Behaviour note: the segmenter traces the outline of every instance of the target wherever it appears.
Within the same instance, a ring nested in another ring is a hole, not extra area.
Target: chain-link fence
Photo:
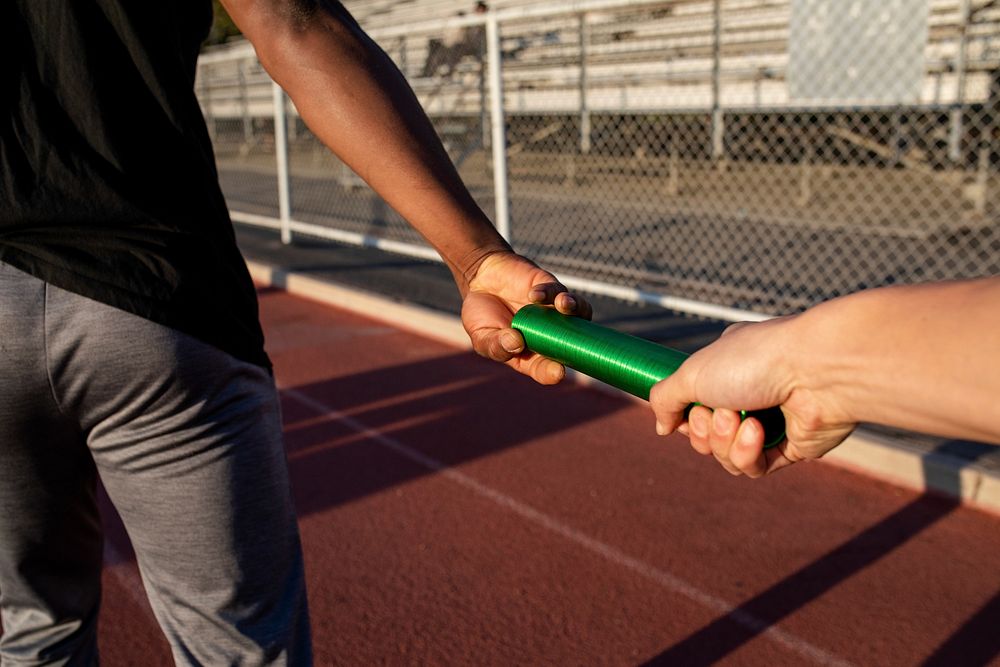
[[[420,98],[471,191],[517,248],[579,287],[725,317],[786,312],[865,287],[1000,273],[1000,2],[993,0],[698,0],[550,3],[498,0],[483,14],[455,0],[346,3],[398,64]],[[287,231],[378,244],[420,256],[429,252],[413,231],[320,144],[289,109],[287,143],[275,138],[275,107],[269,81],[246,47],[202,57],[198,89],[215,139],[223,186],[236,220],[284,226]],[[287,173],[279,168],[287,145]]]

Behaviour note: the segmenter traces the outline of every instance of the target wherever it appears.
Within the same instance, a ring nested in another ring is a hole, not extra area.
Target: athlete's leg
[[[4,630],[0,642],[0,662],[4,665],[91,665],[96,663],[96,633],[100,588],[102,540],[94,493],[96,477],[93,464],[80,431],[61,413],[51,391],[46,371],[43,324],[46,284],[0,262],[0,616]]]
[[[277,394],[270,373],[183,334],[119,310],[50,287],[47,328],[52,381],[60,402],[79,417],[104,485],[132,540],[149,598],[179,664],[308,664],[311,660],[302,558],[282,442]]]

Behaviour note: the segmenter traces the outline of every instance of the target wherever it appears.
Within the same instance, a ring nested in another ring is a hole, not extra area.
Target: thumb
[[[511,328],[485,328],[469,332],[474,350],[481,356],[500,362],[506,362],[524,351],[525,347],[523,338],[519,332]]]
[[[693,392],[688,389],[688,378],[690,374],[679,370],[672,375],[654,385],[651,390],[649,402],[657,421],[657,431],[664,435],[673,431],[685,421],[685,409],[694,401]]]

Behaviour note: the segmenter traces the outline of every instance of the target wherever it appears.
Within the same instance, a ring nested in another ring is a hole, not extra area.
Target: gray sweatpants
[[[178,664],[309,664],[311,657],[302,559],[284,455],[276,390],[269,373],[173,330],[49,285],[0,262],[0,620],[0,664],[6,665],[91,665],[97,662],[96,634],[103,543],[95,496],[97,474],[122,518],[135,549],[146,592]]]

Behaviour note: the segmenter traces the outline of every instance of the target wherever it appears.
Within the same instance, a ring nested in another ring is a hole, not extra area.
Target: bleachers
[[[587,67],[592,103],[605,99],[610,106],[630,97],[632,106],[657,107],[662,99],[668,107],[703,106],[710,97],[715,49],[714,4],[713,0],[675,0],[588,13]],[[792,0],[722,0],[723,25],[719,52],[724,104],[731,106],[783,106],[790,104],[787,81]],[[579,85],[579,19],[574,16],[556,16],[542,20],[504,21],[502,28],[506,83],[509,91],[518,91],[522,109],[550,110],[578,105],[572,94]],[[955,67],[961,29],[961,0],[931,0],[926,58],[926,81],[920,102],[927,104],[949,104],[957,90]],[[984,99],[988,94],[989,74],[1000,63],[1000,8],[995,0],[972,0],[973,20],[966,30],[966,99]],[[474,3],[468,0],[407,0],[395,3],[348,1],[347,5],[367,28],[377,33],[379,28],[439,21],[470,12]],[[538,0],[494,0],[489,6],[501,12],[518,7],[546,6]],[[407,42],[407,60],[418,63],[424,56],[427,42],[414,35]],[[416,86],[446,95],[449,81],[415,82]],[[439,99],[441,108],[458,108]]]
[[[588,100],[591,109],[704,108],[711,102],[715,50],[714,2],[710,0],[667,0],[658,3],[589,12],[586,16]],[[474,79],[480,75],[479,63],[466,53],[460,67],[450,68],[446,75],[426,69],[431,40],[443,37],[444,29],[399,33],[400,26],[431,25],[474,11],[475,0],[348,0],[345,5],[397,60],[431,111],[473,112],[482,103]],[[719,51],[723,106],[739,108],[782,108],[790,105],[787,76],[793,0],[721,0],[723,21]],[[580,55],[579,16],[558,15],[541,19],[503,21],[501,29],[506,89],[512,100],[512,111],[571,110],[579,106]],[[920,102],[927,105],[952,104],[957,93],[956,61],[962,28],[960,0],[931,0],[925,59],[925,82]],[[977,102],[988,98],[991,72],[1000,67],[1000,3],[996,0],[971,0],[972,21],[966,28],[966,101]],[[523,7],[552,6],[540,0],[493,0],[488,6],[501,13]],[[382,40],[379,34],[393,29],[395,36]]]
[[[970,0],[973,20],[963,26],[961,0],[930,0],[926,36],[906,37],[917,53],[923,45],[924,84],[919,99],[901,104],[843,100],[835,93],[815,101],[789,93],[802,62],[821,68],[830,56],[811,54],[794,62],[798,0],[721,0],[722,27],[717,28],[714,0],[668,0],[540,17],[519,15],[519,8],[549,10],[558,5],[540,0],[487,0],[500,16],[506,142],[493,142],[489,83],[481,60],[468,54],[442,68],[428,68],[430,49],[457,26],[456,14],[473,12],[474,0],[345,1],[352,13],[402,68],[467,182],[477,192],[489,193],[496,171],[491,168],[492,147],[507,146],[507,177],[518,197],[576,205],[615,196],[616,206],[645,205],[650,195],[677,219],[726,219],[740,229],[744,222],[788,227],[873,228],[908,234],[995,224],[998,152],[990,141],[997,131],[988,84],[1000,71],[1000,0]],[[242,61],[220,53],[202,58],[199,92],[215,136],[217,154],[230,161],[236,171],[274,168],[273,88],[248,49]],[[321,180],[335,174],[345,188],[359,183],[303,127],[292,111],[288,143],[298,175]],[[843,41],[851,49],[872,49],[853,25]],[[582,41],[585,45],[586,97],[581,96]],[[959,64],[966,74],[964,94],[959,96]],[[959,63],[959,44],[965,42],[965,60]]]

